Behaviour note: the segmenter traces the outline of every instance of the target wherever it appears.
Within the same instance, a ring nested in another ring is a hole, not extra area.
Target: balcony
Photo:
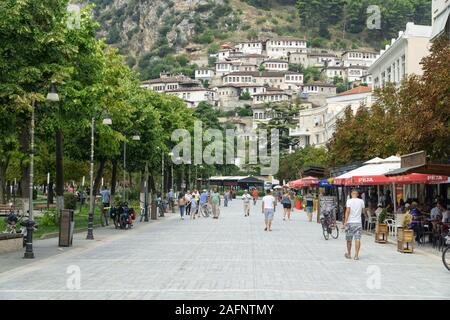
[[[311,134],[308,129],[302,128],[296,127],[298,128],[290,128],[289,131],[289,136],[311,136]]]

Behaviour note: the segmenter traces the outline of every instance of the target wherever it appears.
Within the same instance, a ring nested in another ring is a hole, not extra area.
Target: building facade
[[[406,76],[413,74],[422,75],[423,73],[420,63],[425,56],[429,55],[429,51],[432,28],[429,26],[416,25],[411,22],[407,24],[404,32],[399,32],[398,38],[391,41],[391,44],[386,46],[385,50],[381,51],[379,57],[370,67],[368,71],[372,76],[374,88],[381,88],[387,83],[392,83],[399,85]]]

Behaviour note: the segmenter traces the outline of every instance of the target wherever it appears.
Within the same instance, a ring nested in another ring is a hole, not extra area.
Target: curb
[[[39,240],[43,240],[53,238],[59,237],[59,232],[55,232],[53,233],[43,234],[39,239]],[[81,228],[73,230],[74,234],[77,233],[85,232],[88,230],[87,226],[86,228]],[[94,228],[96,228],[103,227],[99,224],[95,225],[94,224]]]

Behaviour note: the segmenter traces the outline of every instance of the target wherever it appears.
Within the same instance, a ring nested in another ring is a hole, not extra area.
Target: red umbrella
[[[307,177],[305,178],[293,181],[288,183],[289,185],[290,186],[295,188],[311,186],[312,185],[318,185],[319,181],[317,178],[311,177]]]

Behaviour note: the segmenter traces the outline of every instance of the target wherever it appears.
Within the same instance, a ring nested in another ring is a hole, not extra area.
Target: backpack
[[[218,193],[213,193],[211,198],[211,202],[215,204],[219,203],[220,202],[220,198]]]
[[[282,204],[291,204],[291,201],[288,197],[284,196],[281,201]]]

